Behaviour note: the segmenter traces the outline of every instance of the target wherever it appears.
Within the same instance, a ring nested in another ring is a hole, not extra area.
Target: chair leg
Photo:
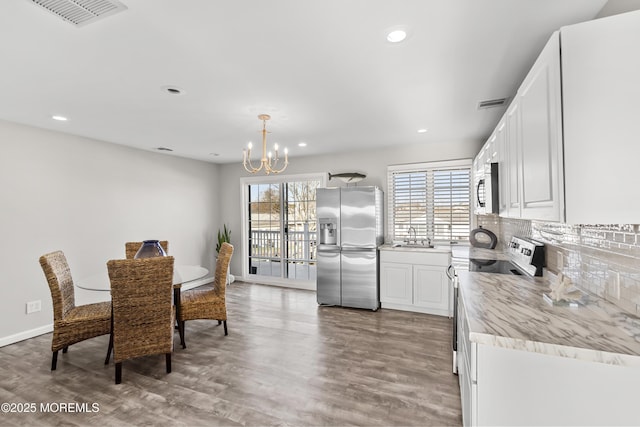
[[[51,369],[52,371],[56,370],[57,364],[58,351],[54,351],[52,356],[52,360]]]
[[[227,321],[225,319],[223,322],[224,326],[225,337],[226,336],[228,335],[227,325]]]
[[[218,325],[219,325],[223,322],[221,320],[218,320]]]
[[[183,349],[186,349],[185,334],[185,325],[186,321],[179,321],[179,333],[181,344]]]
[[[179,321],[178,319],[178,324],[177,326],[180,339],[180,342],[183,348],[187,348],[186,347],[184,336],[184,321]]]
[[[166,371],[167,373],[171,373],[171,353],[166,353]]]
[[[115,365],[115,382],[116,384],[120,384],[121,383],[122,375],[122,362],[117,362]]]
[[[105,365],[109,364],[111,353],[113,349],[113,332],[111,332],[108,346],[108,350],[105,361]]]
[[[63,348],[63,353],[67,353],[68,351],[68,346],[67,346]]]

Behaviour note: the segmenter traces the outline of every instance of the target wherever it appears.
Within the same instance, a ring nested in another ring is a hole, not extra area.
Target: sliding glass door
[[[323,184],[321,175],[292,176],[253,178],[246,178],[244,183],[245,197],[245,223],[246,249],[246,274],[251,277],[267,279],[312,282],[316,281],[316,189]]]

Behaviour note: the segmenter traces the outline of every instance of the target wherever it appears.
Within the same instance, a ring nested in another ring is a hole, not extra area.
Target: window
[[[471,219],[470,202],[471,191],[470,182],[471,160],[452,161],[390,166],[388,170],[388,199],[389,203],[388,222],[388,233],[391,240],[405,240],[411,227],[415,230],[417,239],[431,239],[435,241],[463,241],[468,240]]]

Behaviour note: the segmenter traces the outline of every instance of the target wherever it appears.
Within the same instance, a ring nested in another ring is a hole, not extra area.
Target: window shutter
[[[416,229],[417,240],[428,239],[439,241],[463,241],[468,239],[471,219],[470,204],[470,161],[453,161],[451,162],[436,162],[411,165],[390,166],[388,170],[389,225],[388,230],[389,237],[393,240],[403,240],[407,238],[410,226]]]

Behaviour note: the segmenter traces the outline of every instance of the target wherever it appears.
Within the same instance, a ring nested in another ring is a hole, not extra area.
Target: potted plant
[[[227,227],[225,223],[223,230],[224,231],[218,230],[217,237],[218,241],[216,247],[216,252],[219,253],[223,243],[228,242],[226,243],[230,243],[230,236],[231,232]]]
[[[231,243],[230,237],[231,231],[227,227],[225,223],[223,229],[224,230],[218,230],[217,237],[218,241],[216,247],[216,252],[219,253],[223,243],[228,242],[226,243]],[[227,275],[227,284],[233,283],[235,280],[235,278],[228,270]]]

